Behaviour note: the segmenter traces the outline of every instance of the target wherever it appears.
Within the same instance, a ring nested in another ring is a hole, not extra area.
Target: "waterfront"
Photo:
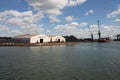
[[[112,42],[110,43],[91,43],[75,44],[69,45],[71,44],[66,45],[56,46],[50,46],[30,47],[0,47],[0,80],[120,80],[120,42]]]

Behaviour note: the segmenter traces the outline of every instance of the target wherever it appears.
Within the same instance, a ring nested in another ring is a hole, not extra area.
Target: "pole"
[[[93,42],[93,33],[91,33],[91,38]]]
[[[90,30],[89,24],[88,26],[89,32],[91,35],[91,39],[93,42],[93,34]]]
[[[98,29],[99,41],[101,38],[101,34],[100,29],[99,20],[97,21],[98,23]]]

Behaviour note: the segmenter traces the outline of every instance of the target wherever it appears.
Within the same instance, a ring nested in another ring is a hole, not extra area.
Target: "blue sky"
[[[36,34],[63,35],[74,35],[79,38],[83,38],[90,37],[90,33],[87,26],[88,24],[90,27],[91,31],[97,39],[97,20],[100,20],[101,29],[102,35],[102,37],[113,36],[117,34],[120,34],[120,0],[9,0],[1,0],[0,5],[0,36],[14,36],[22,34]]]

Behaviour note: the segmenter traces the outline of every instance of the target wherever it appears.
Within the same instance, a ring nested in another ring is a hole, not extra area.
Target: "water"
[[[89,43],[73,45],[55,46],[50,47],[46,46],[42,47],[0,47],[0,80],[120,80],[120,42],[113,42],[111,43]]]

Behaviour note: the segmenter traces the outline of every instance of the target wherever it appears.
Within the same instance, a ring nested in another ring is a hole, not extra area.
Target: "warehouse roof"
[[[23,34],[25,35],[20,35],[14,37],[16,38],[30,38],[36,36],[38,34]]]

